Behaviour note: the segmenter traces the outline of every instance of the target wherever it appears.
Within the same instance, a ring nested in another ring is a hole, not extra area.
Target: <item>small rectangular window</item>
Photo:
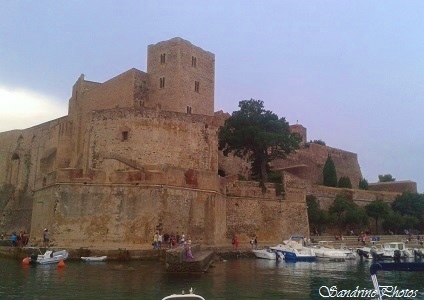
[[[166,55],[165,53],[164,53],[160,55],[160,60],[161,64],[164,64],[165,63]]]
[[[128,131],[123,131],[122,134],[122,140],[124,141],[128,140]]]
[[[165,86],[165,77],[161,77],[160,80],[160,88],[164,88]]]
[[[197,67],[197,58],[193,56],[192,57],[192,67]]]
[[[192,107],[191,106],[187,106],[187,114],[191,114],[192,110]]]
[[[195,81],[195,89],[194,87],[195,92],[199,92],[200,87],[200,83],[197,81]]]

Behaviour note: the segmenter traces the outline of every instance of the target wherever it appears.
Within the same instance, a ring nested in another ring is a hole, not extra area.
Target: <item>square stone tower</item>
[[[150,82],[149,102],[148,106],[158,106],[163,110],[205,115],[213,116],[214,112],[214,88],[215,66],[215,55],[196,46],[187,41],[177,37],[172,39],[148,46],[147,69]]]

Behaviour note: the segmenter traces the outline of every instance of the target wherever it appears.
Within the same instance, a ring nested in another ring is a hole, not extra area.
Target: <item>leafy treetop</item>
[[[393,178],[391,174],[386,174],[384,175],[378,175],[379,181],[380,182],[391,182],[396,180],[397,179]]]
[[[302,138],[296,133],[291,132],[289,124],[283,117],[279,118],[275,113],[264,109],[263,101],[259,100],[251,99],[238,102],[240,110],[233,112],[231,117],[226,120],[224,125],[219,130],[218,136],[219,140],[219,148],[227,156],[230,152],[237,156],[246,159],[251,163],[251,169],[253,174],[258,174],[261,181],[266,183],[268,180],[269,162],[275,159],[284,159],[289,154],[298,149]]]

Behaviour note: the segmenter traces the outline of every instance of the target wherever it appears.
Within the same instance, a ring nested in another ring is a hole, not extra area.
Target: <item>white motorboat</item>
[[[269,248],[265,248],[263,249],[256,249],[252,250],[252,251],[258,259],[259,258],[273,260],[283,260],[284,258],[284,257],[283,253],[277,251],[273,251],[273,250]]]
[[[270,249],[283,253],[284,257],[286,261],[315,261],[316,255],[313,249],[303,246],[304,236],[291,236],[289,240],[284,241],[283,243],[276,246],[270,247]],[[297,242],[296,239],[301,239],[302,241],[301,243]]]
[[[86,262],[103,262],[107,260],[107,256],[91,256],[89,257],[81,257],[82,260]]]
[[[331,261],[344,261],[350,259],[355,259],[357,256],[357,254],[347,249],[335,249],[332,241],[321,241],[316,245],[311,247],[314,251],[317,258],[330,260]]]
[[[62,250],[53,252],[52,250],[48,250],[43,254],[38,254],[31,255],[30,260],[31,263],[46,264],[51,264],[58,263],[62,260],[63,261],[67,259],[69,255],[67,251],[66,250]]]
[[[393,242],[389,243],[385,243],[382,248],[383,252],[381,256],[376,258],[385,259],[395,259],[408,258],[413,256],[413,250],[407,249],[405,243],[401,242]]]
[[[414,251],[406,248],[405,243],[401,242],[393,242],[389,243],[386,243],[379,247],[375,246],[369,247],[365,246],[357,249],[357,253],[361,256],[366,258],[378,260],[395,259],[395,260],[399,259],[412,257],[414,255]]]
[[[189,292],[186,294],[183,290],[181,294],[173,294],[162,298],[162,300],[175,299],[198,299],[205,300],[205,298],[199,295],[195,294],[193,288],[190,288]]]

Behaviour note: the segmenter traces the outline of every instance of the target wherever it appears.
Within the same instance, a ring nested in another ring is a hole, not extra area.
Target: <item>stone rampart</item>
[[[168,112],[145,109],[139,110],[118,109],[114,110],[100,111],[93,113],[90,135],[90,169],[102,168],[102,160],[113,155],[125,157],[139,163],[151,165],[168,165],[187,168],[212,171],[217,173],[218,167],[216,128],[211,117],[173,112]]]
[[[312,186],[307,186],[306,194],[310,195],[314,195],[320,205],[321,209],[327,210],[331,205],[338,194],[344,195],[349,199],[353,201],[360,206],[364,206],[376,200],[382,200],[388,203],[393,202],[396,197],[399,193],[394,192],[374,191],[354,189],[345,189],[335,188],[323,186],[314,185]]]
[[[417,193],[417,186],[416,182],[410,181],[394,181],[390,182],[386,182],[370,183],[369,186],[369,190],[376,191],[385,191],[402,193],[405,192],[413,193]]]
[[[82,247],[108,245],[113,245],[123,247],[127,245],[143,245],[152,243],[154,232],[159,229],[162,233],[184,233],[191,236],[193,242],[201,244],[213,244],[222,242],[225,236],[226,228],[226,210],[225,197],[213,191],[180,188],[164,186],[104,185],[64,184],[57,184],[36,191],[34,195],[34,204],[31,228],[31,235],[40,241],[44,227],[49,229],[52,241],[62,246],[75,246]]]
[[[247,242],[253,237],[257,236],[261,243],[266,242],[280,242],[291,235],[296,234],[309,235],[309,227],[305,194],[304,190],[297,188],[302,185],[302,181],[294,178],[288,174],[285,177],[285,183],[292,182],[292,187],[284,186],[280,194],[275,184],[265,184],[266,188],[265,193],[257,182],[245,181],[236,181],[227,185],[227,239],[230,239],[233,235],[237,235],[240,242]]]

